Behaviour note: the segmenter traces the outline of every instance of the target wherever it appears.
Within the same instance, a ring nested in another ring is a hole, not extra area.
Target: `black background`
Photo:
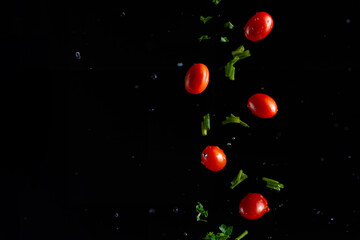
[[[210,0],[195,1],[100,2],[78,1],[70,3],[30,3],[15,0],[12,10],[10,34],[3,39],[9,47],[4,51],[8,58],[3,63],[16,87],[11,101],[16,103],[17,122],[27,131],[20,139],[27,146],[18,150],[22,156],[3,166],[2,177],[10,196],[15,196],[16,208],[6,208],[15,224],[1,232],[7,239],[200,239],[209,231],[215,231],[223,223],[234,226],[233,239],[246,229],[250,232],[246,239],[355,239],[359,237],[360,212],[359,201],[360,175],[358,149],[359,120],[357,86],[359,75],[359,17],[354,2],[329,2],[325,4],[300,2],[279,3],[254,1],[244,2],[224,0],[216,7]],[[250,42],[244,37],[243,27],[248,19],[258,11],[267,11],[274,18],[274,28],[268,37],[258,42]],[[238,214],[238,203],[249,192],[261,192],[268,200],[271,211],[259,220],[249,222]],[[210,71],[210,84],[201,95],[189,95],[184,88],[184,77],[188,68],[197,61],[206,64]],[[247,99],[256,92],[266,93],[275,99],[279,108],[278,114],[270,119],[259,119],[246,108]],[[200,164],[200,153],[208,145],[217,145],[225,151],[229,162],[222,172],[210,172]],[[231,58],[231,52],[243,43],[253,56],[237,63],[236,81],[229,81],[219,69]],[[236,125],[221,126],[221,121],[232,112],[250,125],[249,129]],[[209,211],[208,223],[196,222],[195,204],[200,200]],[[266,188],[262,176],[277,179],[286,186],[279,193]],[[211,113],[212,128],[206,137],[201,136],[200,125],[203,114]],[[229,190],[229,183],[241,168],[250,177],[233,190]],[[232,30],[223,29],[223,23],[230,20],[236,27]],[[197,38],[205,33],[213,38],[198,44]],[[199,19],[199,15],[215,17],[204,25]],[[228,36],[230,43],[219,43],[220,36]],[[74,55],[80,53],[80,60]]]

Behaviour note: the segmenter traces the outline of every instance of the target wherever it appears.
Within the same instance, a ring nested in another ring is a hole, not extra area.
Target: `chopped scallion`
[[[200,20],[205,24],[214,17],[211,16],[206,16],[208,17],[200,16]]]
[[[200,42],[203,40],[208,40],[212,38],[207,35],[203,35],[199,37],[198,40]]]
[[[207,114],[203,116],[203,121],[201,123],[201,127],[202,135],[205,136],[207,135],[207,131],[210,130],[210,115],[208,112]]]
[[[220,42],[229,42],[229,39],[226,37],[221,37],[220,40]]]
[[[284,188],[284,185],[273,179],[268,178],[264,177],[261,179],[264,181],[266,181],[266,187],[270,188],[271,189],[278,190],[278,191],[283,188]]]
[[[243,181],[248,177],[243,171],[244,170],[240,170],[236,177],[231,181],[231,185],[230,188],[233,189],[239,184]]]
[[[224,24],[224,28],[233,29],[234,27],[234,25],[229,21]]]
[[[221,0],[212,0],[212,2],[216,5],[218,5],[219,4]]]
[[[242,119],[241,121],[239,117],[232,114],[229,115],[231,116],[226,116],[226,120],[222,121],[222,125],[224,125],[230,123],[238,123],[243,126],[249,128],[249,125],[242,121]]]

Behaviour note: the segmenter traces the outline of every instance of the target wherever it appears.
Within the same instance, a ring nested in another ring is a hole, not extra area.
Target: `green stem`
[[[248,232],[246,229],[241,235],[236,238],[235,239],[235,240],[239,240],[246,236],[248,233]]]

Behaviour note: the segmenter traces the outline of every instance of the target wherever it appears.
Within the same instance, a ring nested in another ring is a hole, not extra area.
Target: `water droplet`
[[[185,231],[183,234],[184,237],[187,237],[188,235],[187,231],[186,233]]]
[[[125,12],[121,12],[120,15],[120,17],[125,17],[126,15],[126,13]]]
[[[81,58],[80,52],[76,52],[75,54],[75,58],[78,60],[82,59]]]
[[[233,143],[229,142],[228,141],[227,146],[231,146],[232,144]]]
[[[118,231],[120,229],[117,225],[116,230]]]
[[[148,210],[149,214],[155,214],[156,212],[157,211],[153,208],[151,208]]]
[[[135,89],[139,89],[140,85],[136,84],[134,86]]]
[[[154,112],[155,110],[155,108],[150,108],[149,107],[148,112]]]
[[[157,74],[153,74],[149,77],[153,80],[156,80],[158,76]]]
[[[117,211],[114,215],[115,218],[118,218],[119,216],[118,212]]]
[[[172,209],[173,213],[177,214],[179,211],[178,207],[175,207]]]
[[[235,135],[233,138],[232,136],[232,140],[235,140],[236,139]]]
[[[351,19],[349,18],[347,18],[346,21],[347,24],[351,23]]]
[[[179,67],[183,67],[183,63],[182,62],[178,62],[177,65]]]

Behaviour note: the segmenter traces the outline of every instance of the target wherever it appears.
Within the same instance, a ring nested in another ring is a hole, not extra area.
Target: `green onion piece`
[[[266,181],[266,187],[276,190],[278,190],[278,191],[283,188],[284,188],[284,185],[273,179],[268,178],[264,177],[263,176],[262,180]]]
[[[203,117],[204,119],[204,127],[208,130],[210,130],[210,114],[208,113]]]
[[[208,113],[204,115],[203,118],[204,119],[201,123],[201,127],[202,135],[205,136],[207,135],[207,131],[210,130],[210,114]]]
[[[199,37],[198,40],[200,42],[203,40],[208,40],[212,38],[207,35],[203,35]]]
[[[212,0],[212,2],[216,5],[218,5],[219,4],[221,0]]]
[[[237,50],[232,51],[232,55],[233,57],[238,56],[240,60],[248,57],[251,56],[250,53],[250,51],[249,50],[245,50],[244,46],[242,44],[241,46],[236,49]]]
[[[233,29],[234,27],[234,25],[229,21],[224,24],[224,28]]]
[[[204,121],[202,121],[201,124],[201,128],[202,136],[206,136],[207,134],[207,130],[204,126]]]
[[[241,235],[236,238],[235,239],[235,240],[239,240],[246,236],[248,233],[248,232],[246,229]]]
[[[240,170],[236,177],[231,181],[231,185],[230,188],[233,189],[239,184],[243,181],[248,177],[243,171],[244,170]]]
[[[226,120],[222,121],[222,125],[224,125],[230,123],[238,123],[243,126],[249,128],[250,126],[241,120],[240,119],[239,117],[232,114],[231,113],[229,117],[226,116]]]
[[[234,80],[235,78],[235,67],[233,66],[239,59],[238,55],[237,57],[236,55],[233,59],[228,62],[225,66],[225,77],[229,77],[230,80]]]
[[[262,177],[262,179],[263,181],[275,183],[279,183],[279,182],[273,179],[271,179],[266,177]]]
[[[200,16],[200,20],[205,24],[214,17],[211,16],[206,16],[208,17]]]
[[[221,37],[220,40],[220,42],[229,42],[229,39],[226,37]]]

